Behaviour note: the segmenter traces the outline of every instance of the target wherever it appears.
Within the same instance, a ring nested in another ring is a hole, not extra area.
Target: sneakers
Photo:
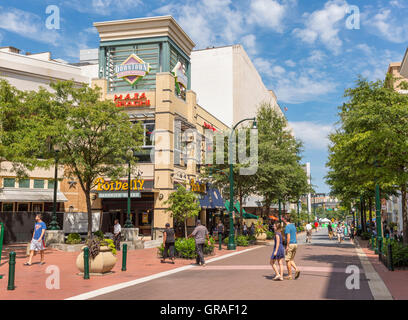
[[[295,275],[295,279],[298,279],[300,275],[300,271],[296,271]]]
[[[278,275],[277,274],[273,280],[276,281],[283,281],[283,277],[282,277]]]

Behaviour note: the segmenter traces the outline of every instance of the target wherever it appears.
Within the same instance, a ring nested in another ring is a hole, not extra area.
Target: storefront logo
[[[180,94],[181,88],[179,87],[183,87],[185,89],[187,89],[188,83],[188,79],[185,73],[185,70],[183,65],[179,60],[178,62],[172,71],[172,72],[175,77],[176,84],[176,88],[179,94]]]
[[[122,78],[129,82],[130,85],[134,85],[138,81],[150,72],[150,64],[145,62],[135,54],[131,54],[122,64],[115,66],[115,73],[118,78]]]
[[[98,178],[95,183],[97,187],[95,191],[127,191],[129,187],[129,186],[128,182],[122,181],[106,181],[102,178]],[[131,180],[130,183],[131,190],[143,190],[144,188],[144,184],[145,180],[137,179],[133,180]]]
[[[129,94],[127,94],[124,98],[123,95],[115,95],[114,100],[115,103],[117,107],[150,107],[151,105],[145,94],[146,93],[143,93],[139,95],[139,93],[135,93],[133,97]]]
[[[198,180],[196,183],[194,179],[191,179],[190,181],[191,191],[196,192],[202,193],[206,193],[206,184],[199,182]]]

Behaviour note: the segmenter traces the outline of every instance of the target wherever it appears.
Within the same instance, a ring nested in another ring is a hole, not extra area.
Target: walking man
[[[285,259],[287,267],[288,272],[288,276],[284,278],[287,280],[291,280],[293,279],[292,274],[292,266],[295,270],[295,279],[299,278],[300,274],[300,272],[294,261],[297,249],[296,231],[296,227],[295,226],[291,221],[291,217],[289,215],[286,219],[288,223],[285,229],[286,242]]]
[[[328,225],[328,235],[330,240],[332,240],[333,236],[333,230],[332,225],[330,222]]]
[[[172,262],[170,263],[174,264],[174,257],[175,237],[175,232],[173,228],[170,228],[170,224],[166,222],[165,229],[163,235],[163,246],[164,244],[163,258],[160,263],[165,263],[165,261],[168,256],[169,255]]]
[[[313,228],[311,224],[309,222],[306,226],[306,240],[304,241],[311,243],[312,235],[312,230]]]
[[[114,242],[116,250],[120,251],[120,247],[121,231],[121,226],[118,219],[115,219],[114,224]]]
[[[37,214],[35,218],[36,222],[34,228],[33,236],[31,241],[30,250],[29,261],[23,264],[27,266],[32,266],[32,259],[35,254],[39,251],[40,251],[41,258],[40,265],[46,264],[45,263],[44,259],[44,255],[45,245],[44,238],[46,227],[45,223],[42,221],[42,217],[41,214]]]
[[[208,231],[206,227],[202,225],[200,220],[197,220],[197,225],[193,232],[188,236],[188,238],[193,237],[195,238],[195,246],[197,255],[196,260],[196,264],[198,265],[205,266],[204,255],[204,247],[205,241],[209,242],[209,238]]]
[[[220,238],[221,236],[221,241],[223,240],[224,230],[224,225],[223,225],[221,220],[219,220],[219,222],[217,226],[218,237]]]

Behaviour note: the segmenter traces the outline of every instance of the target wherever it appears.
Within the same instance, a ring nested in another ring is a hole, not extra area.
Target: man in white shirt
[[[309,222],[306,226],[306,233],[307,231],[306,238],[306,242],[307,242],[311,243],[312,233],[312,226]]]
[[[114,243],[117,250],[120,251],[120,246],[121,230],[121,226],[118,219],[115,219],[114,224]]]

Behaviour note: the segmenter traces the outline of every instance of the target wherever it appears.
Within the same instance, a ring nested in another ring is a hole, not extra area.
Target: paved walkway
[[[302,273],[298,280],[278,282],[272,281],[274,274],[268,262],[273,246],[257,246],[246,248],[238,247],[238,252],[223,250],[208,258],[206,267],[193,266],[191,260],[178,260],[175,265],[169,264],[161,264],[157,256],[157,249],[147,249],[128,252],[128,271],[121,272],[121,253],[118,254],[118,261],[113,274],[93,277],[89,280],[84,280],[78,273],[75,263],[78,253],[70,253],[53,250],[46,250],[46,265],[35,264],[30,267],[24,267],[25,258],[25,246],[14,246],[13,250],[17,252],[16,279],[16,287],[14,291],[6,291],[8,274],[7,253],[3,254],[0,269],[0,275],[4,275],[0,282],[0,299],[107,299],[186,300],[209,299],[235,300],[276,299],[359,299],[370,300],[383,296],[398,299],[407,299],[408,271],[399,271],[391,272],[378,262],[378,258],[365,248],[366,244],[361,242],[362,250],[358,249],[348,241],[338,245],[335,240],[329,241],[326,229],[313,234],[312,244],[304,244],[304,233],[298,236],[299,246],[296,261]],[[356,266],[360,271],[360,290],[348,290],[345,285],[347,277],[346,268],[351,265]],[[58,266],[61,276],[58,290],[46,290],[47,270],[51,265]],[[164,292],[163,288],[172,288]],[[39,261],[38,256],[33,261]]]
[[[0,300],[32,299],[49,300],[60,300],[105,287],[176,269],[182,266],[190,266],[193,260],[177,259],[175,265],[168,263],[162,264],[158,257],[156,248],[139,250],[128,251],[127,272],[121,272],[122,260],[122,256],[120,251],[117,256],[117,261],[112,274],[101,276],[93,276],[88,280],[84,280],[83,277],[78,275],[78,270],[76,267],[76,259],[79,253],[77,252],[65,252],[54,249],[47,249],[45,257],[46,265],[39,265],[40,256],[33,257],[33,266],[23,266],[23,263],[27,261],[25,245],[16,245],[6,247],[2,256],[0,268],[0,275],[3,275],[3,279],[0,279]],[[12,250],[17,253],[15,277],[15,290],[11,291],[7,290],[8,278],[8,253]],[[51,266],[58,266],[60,273],[60,278],[59,289],[50,290],[46,288],[46,282],[51,273],[47,273],[47,268]],[[222,251],[215,250],[215,255],[206,259],[217,257],[232,253],[224,245]],[[245,250],[246,248],[239,247],[238,251]]]
[[[180,300],[219,299],[226,300],[287,299],[345,299],[352,300],[357,299],[372,300],[373,297],[361,263],[354,246],[349,241],[338,245],[334,240],[330,241],[327,236],[327,230],[321,230],[313,235],[312,244],[305,244],[303,236],[299,237],[299,246],[296,261],[301,271],[300,279],[280,282],[271,281],[274,275],[269,263],[272,247],[264,246],[227,258],[209,263],[206,267],[190,267],[176,273],[134,284],[130,283],[122,288],[106,288],[106,293],[99,291],[96,296],[84,296],[75,298],[86,298],[112,300],[128,300],[132,299],[159,300],[167,300],[176,299]],[[351,275],[345,272],[349,265],[353,265],[360,269],[360,290],[350,290],[346,288],[346,278]],[[166,291],[162,288],[172,288]]]

